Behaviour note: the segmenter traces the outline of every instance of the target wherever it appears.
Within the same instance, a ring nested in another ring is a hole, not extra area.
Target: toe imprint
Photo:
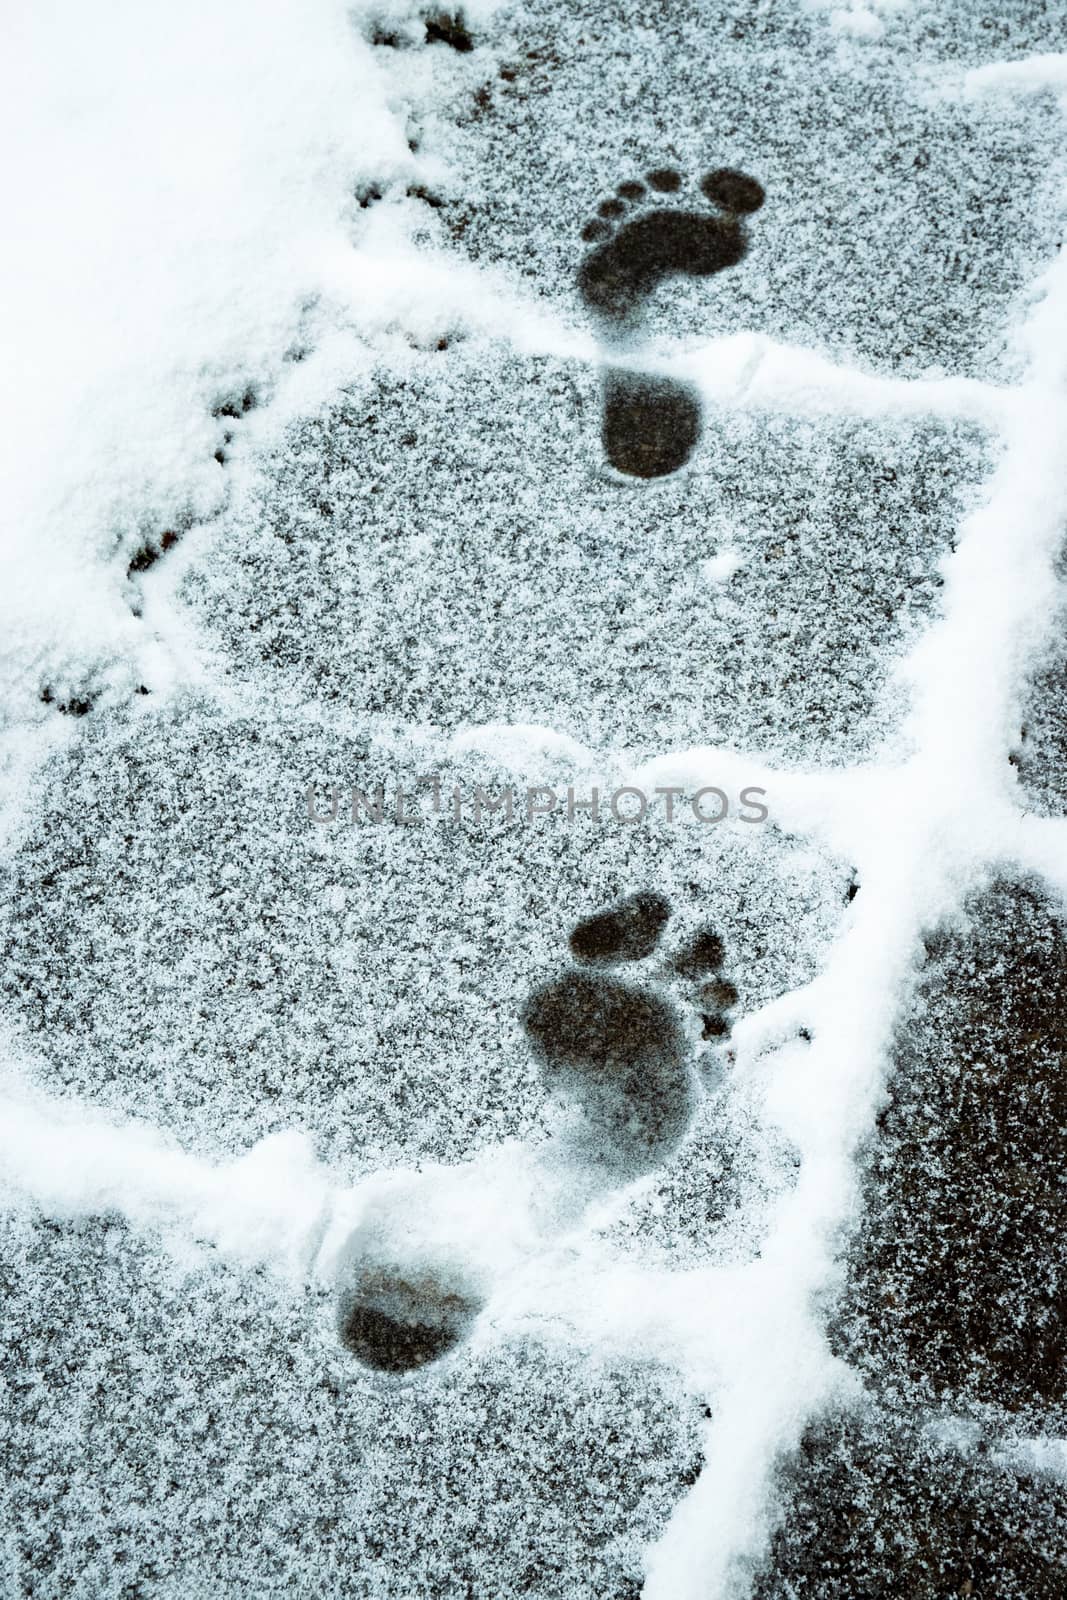
[[[661,206],[654,196],[678,194],[683,184],[680,172],[665,167],[648,173],[644,184],[632,179],[618,185],[617,194],[598,206],[599,219],[586,224],[582,237],[595,246],[579,268],[579,288],[588,306],[611,318],[627,318],[664,278],[679,274],[708,276],[740,261],[748,244],[738,217],[756,210],[764,199],[761,184],[746,174],[730,169],[717,169],[700,180],[701,193],[719,212]],[[618,226],[605,233],[602,219],[617,220]]]
[[[710,928],[702,928],[675,956],[673,962],[676,971],[687,977],[718,971],[724,962],[725,950],[721,937]]]
[[[676,192],[681,188],[682,176],[675,168],[661,168],[648,173],[647,178],[649,186],[658,191],[671,193]]]
[[[718,169],[703,178],[700,183],[701,190],[708,199],[725,210],[737,214],[747,214],[756,211],[762,204],[765,197],[763,188],[758,181],[743,173],[730,169]]]
[[[570,947],[576,958],[589,963],[638,961],[650,955],[656,947],[670,914],[670,904],[663,896],[651,891],[641,891],[627,898],[609,910],[598,913],[578,923],[571,934]]]
[[[731,1030],[730,1016],[739,999],[737,987],[720,972],[725,959],[725,945],[719,934],[711,927],[703,927],[673,956],[672,965],[675,972],[694,987],[693,1000],[699,1011],[702,1025],[701,1037],[705,1040],[726,1040]]]

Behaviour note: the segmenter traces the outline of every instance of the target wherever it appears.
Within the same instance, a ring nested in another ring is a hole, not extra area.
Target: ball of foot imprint
[[[521,1019],[540,1063],[547,1087],[576,1101],[587,1117],[590,1155],[598,1160],[643,1171],[663,1160],[684,1135],[692,1115],[694,1091],[683,1028],[674,1007],[654,991],[632,987],[611,978],[573,970],[537,989],[525,1005]]]

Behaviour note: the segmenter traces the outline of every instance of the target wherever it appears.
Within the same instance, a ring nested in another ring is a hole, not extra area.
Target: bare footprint
[[[644,889],[578,922],[570,936],[570,952],[578,963],[535,989],[522,1008],[521,1020],[549,1089],[580,1106],[583,1116],[575,1154],[584,1173],[598,1172],[610,1183],[625,1182],[664,1163],[686,1135],[695,1112],[699,1092],[692,1047],[695,1035],[669,992],[683,982],[686,1008],[693,1007],[700,1022],[702,1040],[725,1040],[730,1031],[729,1012],[737,1000],[737,989],[720,973],[725,953],[722,941],[712,929],[702,929],[661,968],[660,976],[673,982],[627,982],[601,969],[644,962],[655,955],[671,917],[671,904],[659,893]]]
[[[671,903],[655,890],[642,889],[579,920],[568,938],[573,963],[528,994],[520,1018],[547,1088],[564,1106],[563,1124],[540,1150],[503,1146],[464,1166],[388,1175],[345,1195],[326,1231],[317,1271],[331,1288],[337,1337],[362,1367],[396,1378],[442,1362],[468,1342],[497,1284],[524,1262],[553,1245],[596,1201],[663,1164],[688,1135],[701,1094],[700,1063],[728,1038],[737,991],[723,975],[724,943],[714,929],[703,926],[663,955],[661,946],[672,919]],[[643,974],[629,983],[605,968],[638,967]]]
[[[346,1288],[339,1307],[338,1329],[342,1344],[366,1366],[392,1374],[412,1371],[437,1360],[457,1346],[468,1335],[482,1305],[462,1284],[442,1280],[428,1271],[418,1274],[366,1266]]]
[[[719,168],[700,179],[701,194],[716,209],[713,213],[663,201],[682,192],[682,175],[670,167],[649,172],[644,179],[621,182],[615,195],[601,202],[597,214],[582,230],[582,238],[592,246],[579,267],[578,288],[587,306],[599,317],[606,344],[631,344],[639,333],[646,300],[664,280],[677,275],[708,277],[741,261],[749,244],[740,217],[757,210],[765,198],[761,184],[744,173]],[[609,366],[604,373],[602,438],[607,459],[622,473],[647,479],[674,472],[687,461],[699,437],[701,414],[699,396],[692,385]]]
[[[695,1105],[695,1082],[689,1067],[687,1042],[680,1016],[667,998],[649,987],[631,985],[605,975],[570,970],[535,991],[524,1007],[522,1021],[550,1089],[576,1101],[584,1112],[585,1132],[580,1148],[581,1164],[603,1167],[615,1183],[650,1170],[665,1160],[686,1133]]]

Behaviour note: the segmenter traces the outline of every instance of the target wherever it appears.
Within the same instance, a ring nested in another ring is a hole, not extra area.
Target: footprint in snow
[[[756,179],[733,169],[715,169],[700,180],[701,195],[715,210],[696,209],[682,200],[683,178],[674,168],[661,168],[619,184],[615,195],[603,200],[581,234],[590,247],[577,272],[581,297],[598,318],[607,344],[617,346],[631,345],[640,331],[646,301],[664,280],[679,275],[708,277],[740,262],[749,244],[741,219],[761,207],[765,192]],[[613,365],[604,369],[602,437],[606,457],[619,472],[645,479],[671,474],[687,462],[699,437],[702,408],[694,386],[664,377],[653,377]]]

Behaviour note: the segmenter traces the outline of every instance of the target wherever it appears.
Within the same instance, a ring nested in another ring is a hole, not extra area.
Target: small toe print
[[[725,958],[725,947],[721,936],[708,926],[698,930],[674,957],[672,964],[676,973],[691,982],[699,981],[694,1000],[700,1012],[702,1027],[701,1038],[705,1041],[721,1041],[728,1037],[733,1027],[730,1016],[739,999],[737,986],[720,972]]]
[[[590,243],[600,241],[607,238],[612,230],[606,222],[596,220],[592,220],[583,227],[581,234],[583,240]]]
[[[673,964],[677,972],[683,976],[692,977],[716,971],[722,966],[725,955],[725,947],[722,939],[713,929],[706,927],[699,930],[688,943],[675,956]]]
[[[676,193],[681,187],[682,177],[680,172],[672,168],[658,168],[646,174],[646,181],[651,188],[661,193]]]
[[[623,198],[630,201],[638,200],[647,193],[644,183],[636,180],[627,180],[617,185],[617,193]]]
[[[737,989],[734,984],[727,979],[717,978],[704,986],[702,993],[703,998],[709,1005],[722,1010],[727,1010],[735,1006],[739,998]]]
[[[701,1038],[706,1041],[725,1037],[730,1032],[729,1024],[726,1018],[718,1013],[702,1014],[703,1024]]]
[[[626,209],[625,205],[621,199],[610,198],[603,201],[598,207],[598,213],[601,217],[614,219],[623,215]]]
[[[717,169],[701,179],[700,188],[704,195],[715,204],[734,214],[745,214],[755,212],[763,203],[766,194],[758,181],[744,173],[731,169]]]

